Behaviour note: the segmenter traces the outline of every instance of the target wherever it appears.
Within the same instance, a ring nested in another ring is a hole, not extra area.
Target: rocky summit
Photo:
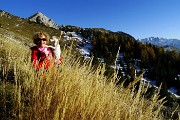
[[[37,13],[29,17],[28,20],[33,21],[39,24],[43,24],[49,27],[56,28],[54,29],[59,29],[59,26],[58,25],[54,23],[54,21],[46,16],[40,12],[37,12]]]

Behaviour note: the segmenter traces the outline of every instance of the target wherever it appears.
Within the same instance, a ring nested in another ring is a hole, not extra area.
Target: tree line
[[[93,36],[92,43],[94,47],[92,51],[92,53],[95,57],[104,58],[105,62],[110,65],[114,64],[114,62],[117,56],[117,52],[120,46],[120,52],[123,53],[124,59],[127,65],[127,69],[125,70],[124,70],[128,76],[124,76],[126,77],[126,81],[127,83],[131,82],[134,78],[135,77],[134,73],[135,69],[134,65],[136,63],[141,71],[141,72],[146,71],[144,75],[144,77],[146,77],[152,80],[155,80],[158,87],[161,83],[163,83],[162,88],[162,97],[167,96],[165,97],[169,96],[167,90],[171,87],[175,87],[177,90],[179,95],[180,93],[180,87],[179,89],[180,83],[180,54],[174,50],[170,51],[166,50],[162,47],[157,46],[149,43],[143,43],[136,40],[131,36],[125,33],[121,32],[114,32],[110,33],[100,32],[96,32]],[[118,73],[122,76],[121,72],[121,68]],[[124,64],[121,60],[120,63],[122,65]]]

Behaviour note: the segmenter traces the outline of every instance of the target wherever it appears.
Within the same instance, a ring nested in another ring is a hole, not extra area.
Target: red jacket
[[[40,51],[37,46],[32,47],[30,48],[32,52],[31,57],[31,61],[33,62],[33,66],[35,66],[36,70],[39,70],[41,67],[48,68],[50,64],[51,60],[54,60],[54,56],[53,49],[49,47],[47,47],[48,54],[44,54],[46,53]],[[62,62],[62,58],[60,58],[60,62]]]

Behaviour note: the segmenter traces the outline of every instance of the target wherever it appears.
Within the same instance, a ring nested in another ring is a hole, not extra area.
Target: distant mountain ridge
[[[165,47],[171,47],[180,48],[180,40],[176,39],[161,38],[157,37],[148,37],[150,38],[139,39],[137,40],[142,42],[145,43],[151,43],[151,44],[160,46]]]

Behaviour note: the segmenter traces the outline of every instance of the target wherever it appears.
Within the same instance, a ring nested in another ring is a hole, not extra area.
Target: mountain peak
[[[30,17],[35,16],[41,16],[46,17],[42,12],[38,12],[36,13]]]
[[[54,29],[59,29],[59,26],[56,24],[55,24],[53,20],[47,17],[47,16],[40,12],[38,12],[33,15],[29,17],[28,16],[28,20],[33,21],[39,24],[43,24],[49,27],[56,28]]]

